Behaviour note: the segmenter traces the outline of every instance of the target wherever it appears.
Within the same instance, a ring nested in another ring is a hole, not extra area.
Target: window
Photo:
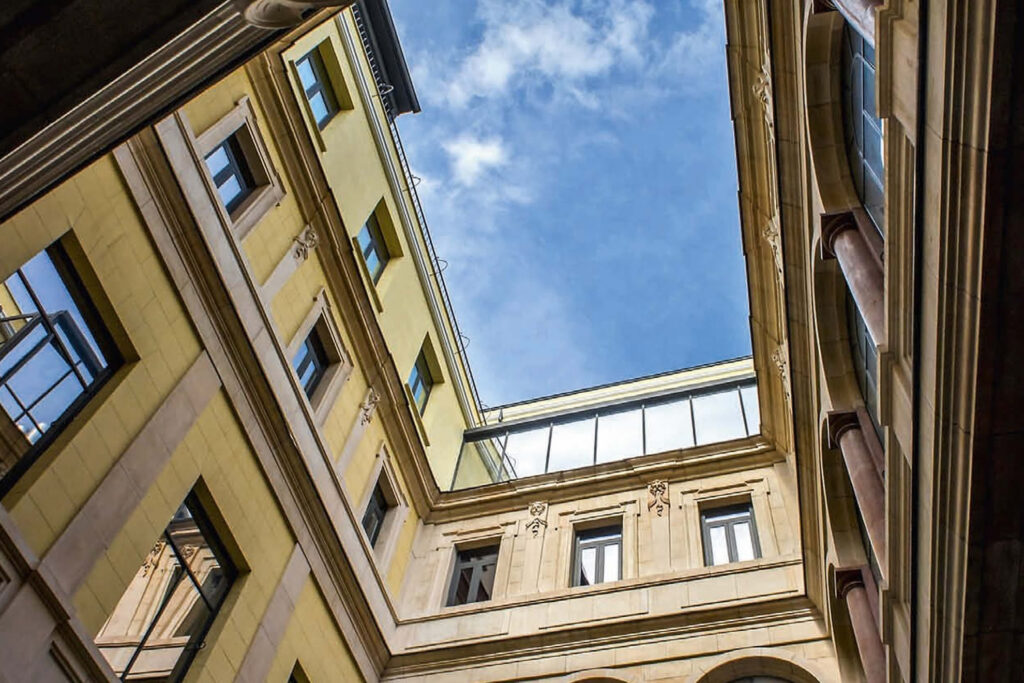
[[[876,346],[851,294],[847,292],[846,302],[847,322],[853,368],[862,397],[865,403],[865,408],[880,444],[884,444],[878,416],[878,378]]]
[[[34,455],[42,451],[96,392],[120,364],[121,358],[97,311],[88,297],[67,253],[58,242],[35,256],[0,284],[0,445],[0,493],[6,493],[15,480],[31,463]]]
[[[747,504],[733,506],[709,510],[702,513],[702,531],[706,565],[711,566],[751,560],[760,557],[760,551],[751,506]]]
[[[875,98],[875,76],[874,49],[859,33],[847,24],[844,28],[842,47],[842,84],[844,136],[849,164],[854,186],[864,208],[880,233],[884,224],[883,143],[881,122],[877,114]]]
[[[338,101],[331,87],[330,82],[319,47],[312,50],[296,62],[296,67],[303,90],[318,128],[322,130],[330,120],[339,110]]]
[[[257,185],[249,166],[238,134],[234,133],[218,145],[204,158],[222,203],[229,213],[234,212],[248,196],[252,194]]]
[[[498,545],[476,548],[459,550],[457,556],[448,596],[447,605],[452,606],[490,600],[492,596],[496,570],[499,547]]]
[[[390,255],[376,216],[372,213],[357,237],[357,242],[361,251],[367,269],[374,284],[378,282],[390,258]]]
[[[424,412],[434,382],[424,353],[421,351],[414,365],[408,381],[409,386],[416,406],[421,416]]]
[[[612,526],[576,531],[574,566],[572,586],[586,586],[615,581],[621,579],[621,564],[622,530],[621,523]]]
[[[381,485],[377,482],[371,495],[362,519],[362,525],[371,545],[375,547],[379,538],[388,510],[390,506]]]
[[[121,680],[158,678],[169,681],[181,681],[195,655],[204,645],[204,639],[237,575],[237,570],[222,546],[196,496],[192,492],[177,510],[162,536],[154,546],[95,640],[96,644]]]
[[[330,362],[320,336],[315,326],[306,338],[293,358],[293,365],[307,398],[312,399],[316,390],[324,377]]]

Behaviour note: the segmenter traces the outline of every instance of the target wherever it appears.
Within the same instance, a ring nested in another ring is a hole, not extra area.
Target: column
[[[852,212],[822,215],[821,240],[823,255],[837,259],[851,293],[875,343],[880,346],[885,341],[884,292],[884,276],[881,265],[865,239]]]
[[[867,568],[856,568],[836,569],[835,574],[837,596],[845,602],[854,634],[859,655],[866,679],[870,683],[884,683],[886,679],[886,660],[876,621],[873,615],[863,579],[863,572]]]
[[[857,415],[856,411],[838,412],[829,412],[827,422],[830,448],[839,448],[853,488],[855,497],[875,555],[881,568],[886,566],[885,515],[884,487],[868,446]]]

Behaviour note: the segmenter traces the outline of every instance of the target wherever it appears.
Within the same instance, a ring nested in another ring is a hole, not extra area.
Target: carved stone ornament
[[[147,555],[142,566],[141,571],[143,577],[147,576],[152,569],[157,565],[160,556],[165,546],[165,541],[157,541]]]
[[[753,91],[755,95],[761,103],[764,118],[770,137],[774,138],[774,117],[771,72],[770,57],[766,52],[763,57],[759,74],[753,87]]]
[[[366,398],[360,407],[360,424],[365,426],[369,424],[372,420],[376,407],[380,400],[380,396],[372,386],[369,390]]]
[[[248,23],[261,28],[272,29],[288,28],[297,25],[302,21],[304,13],[308,10],[329,7],[343,8],[353,4],[353,0],[234,0],[234,5],[243,15]]]
[[[780,346],[771,353],[771,359],[775,365],[781,381],[786,401],[789,402],[791,398],[789,386],[788,370],[785,350],[783,346]]]
[[[778,215],[776,214],[768,221],[762,233],[762,235],[769,245],[772,251],[776,269],[776,273],[780,288],[784,288],[785,284],[784,276],[783,257],[780,228]]]
[[[542,529],[547,527],[547,522],[543,517],[547,509],[547,504],[543,502],[533,502],[529,504],[528,511],[531,518],[527,523],[526,528],[531,532],[533,537],[537,537]]]
[[[308,259],[310,251],[316,248],[319,243],[319,235],[311,225],[305,228],[299,235],[294,238],[295,246],[293,254],[297,260],[304,261]]]
[[[648,497],[647,506],[649,511],[653,509],[660,518],[664,513],[669,507],[668,482],[664,480],[657,480],[648,483]]]

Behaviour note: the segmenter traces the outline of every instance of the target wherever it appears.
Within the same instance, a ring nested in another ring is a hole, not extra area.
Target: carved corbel
[[[370,387],[364,400],[360,407],[360,424],[364,426],[371,422],[377,406],[380,400],[380,396],[373,387]]]
[[[542,529],[546,528],[548,522],[544,518],[547,508],[547,504],[543,502],[531,502],[528,507],[528,511],[530,518],[525,527],[530,531],[533,537],[538,537]]]
[[[784,271],[784,259],[781,241],[781,233],[778,215],[773,215],[767,223],[762,233],[763,238],[767,241],[772,252],[776,268],[776,275],[780,288],[785,288]]]
[[[779,375],[783,390],[786,402],[789,403],[791,399],[789,384],[789,376],[787,359],[784,345],[780,345],[771,353],[771,358]]]
[[[774,139],[774,115],[770,56],[766,51],[763,55],[760,70],[757,79],[752,88],[755,95],[761,103],[763,116],[770,139]]]
[[[660,518],[664,513],[669,507],[670,501],[669,502],[668,483],[666,480],[657,480],[648,483],[648,496],[647,507],[649,511],[653,509]]]
[[[319,236],[313,226],[309,224],[300,234],[294,238],[295,247],[293,253],[294,256],[297,260],[304,261],[308,259],[310,251],[316,248],[319,243]]]
[[[340,10],[353,4],[353,0],[234,0],[234,5],[243,16],[248,23],[261,28],[270,29],[279,29],[292,27],[298,25],[303,19],[307,11],[328,7],[335,7]]]

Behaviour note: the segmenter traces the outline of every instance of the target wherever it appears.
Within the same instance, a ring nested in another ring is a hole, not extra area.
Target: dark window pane
[[[415,403],[420,415],[424,412],[431,389],[433,384],[433,380],[422,350],[411,371],[408,383]]]
[[[882,146],[882,126],[876,110],[874,52],[858,33],[848,25],[844,27],[842,53],[842,84],[844,137],[853,185],[861,202],[879,231],[883,229],[884,206],[883,189],[884,168]]]
[[[366,510],[363,517],[362,524],[365,532],[372,546],[376,545],[389,506],[385,496],[379,484],[377,484],[368,502]]]
[[[316,327],[314,327],[293,358],[293,365],[307,398],[311,399],[324,376],[330,363]]]

